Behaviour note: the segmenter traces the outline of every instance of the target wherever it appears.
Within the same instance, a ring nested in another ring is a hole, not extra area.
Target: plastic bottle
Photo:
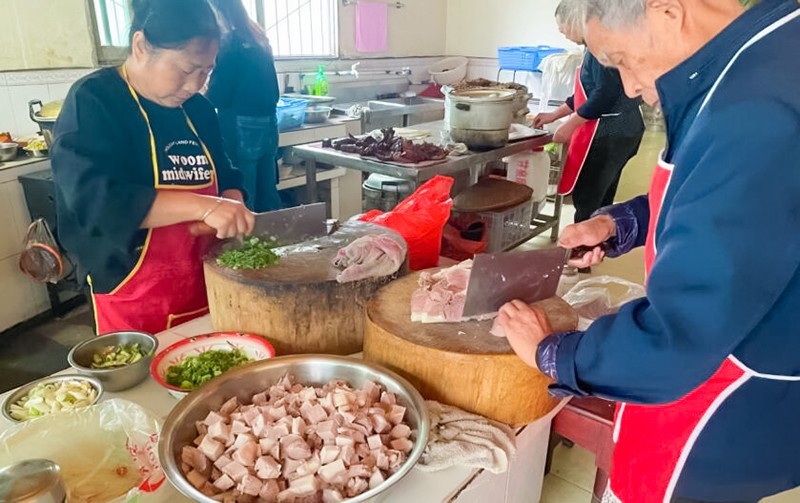
[[[314,89],[314,94],[320,96],[327,96],[329,87],[327,78],[325,74],[325,68],[322,64],[318,68]]]
[[[547,193],[550,171],[550,159],[548,154],[540,148],[535,150],[513,155],[503,160],[508,164],[507,179],[514,182],[530,186],[533,190],[533,200],[539,205],[536,207],[540,212],[544,204]]]

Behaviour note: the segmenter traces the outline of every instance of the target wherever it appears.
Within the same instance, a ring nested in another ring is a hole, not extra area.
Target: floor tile
[[[591,492],[581,488],[552,474],[550,474],[545,477],[540,503],[591,503]]]
[[[551,469],[552,474],[583,489],[591,492],[593,489],[596,469],[595,464],[595,457],[591,452],[576,445],[568,449],[564,444],[559,444],[554,451],[553,463]]]

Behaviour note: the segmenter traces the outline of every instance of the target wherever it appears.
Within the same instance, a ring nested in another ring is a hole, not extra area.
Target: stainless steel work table
[[[316,171],[320,164],[356,170],[369,173],[377,173],[409,181],[415,187],[437,175],[447,175],[454,176],[458,174],[469,173],[471,183],[475,183],[481,174],[484,166],[492,161],[500,161],[505,157],[543,147],[552,141],[552,135],[547,133],[541,135],[512,141],[503,147],[481,152],[471,152],[462,156],[451,156],[445,161],[438,164],[418,167],[412,166],[402,166],[335,150],[331,148],[323,148],[318,144],[311,144],[292,147],[293,155],[304,160],[307,177],[307,191],[309,202],[317,201]],[[531,223],[531,234],[529,238],[551,230],[551,239],[555,241],[558,235],[561,211],[562,198],[558,196],[548,198],[553,204],[553,215],[538,215]],[[412,129],[429,131],[434,141],[440,137],[440,132],[444,126],[443,120],[431,123],[414,125]]]

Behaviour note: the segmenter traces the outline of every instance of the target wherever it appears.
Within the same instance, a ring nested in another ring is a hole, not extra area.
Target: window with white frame
[[[243,0],[248,13],[265,31],[269,39],[276,58],[323,58],[336,57],[338,53],[338,19],[337,0]],[[128,35],[131,19],[129,0],[91,0],[96,24],[99,57],[102,63],[122,59],[128,44]]]

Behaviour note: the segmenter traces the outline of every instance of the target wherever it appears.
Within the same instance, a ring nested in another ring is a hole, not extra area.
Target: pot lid
[[[487,102],[485,103],[512,101],[516,95],[516,91],[503,89],[479,88],[452,92],[449,96],[455,101],[466,102]]]
[[[41,459],[33,459],[24,461],[0,470],[0,501],[19,503],[25,503],[41,501],[64,501],[66,494],[60,476],[60,467],[52,461]]]
[[[375,173],[377,174],[371,174],[364,183],[364,187],[375,190],[392,193],[411,193],[411,185],[409,181],[402,179]]]

